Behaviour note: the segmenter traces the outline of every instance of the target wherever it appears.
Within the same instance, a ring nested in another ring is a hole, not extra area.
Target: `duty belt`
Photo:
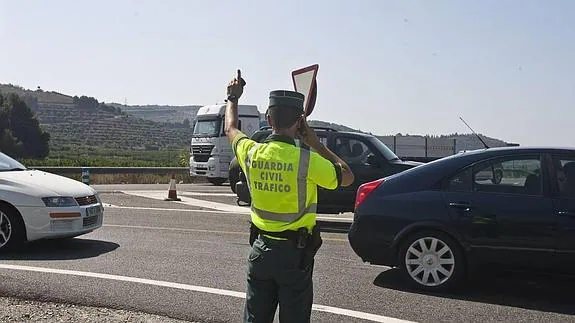
[[[266,235],[273,237],[286,239],[292,241],[298,249],[302,249],[306,247],[308,240],[311,236],[305,227],[299,228],[297,231],[293,230],[288,230],[277,232],[272,232],[263,230],[259,228],[252,223],[250,229],[251,236],[249,240],[255,240],[257,234],[261,234]],[[249,242],[252,244],[252,241]]]

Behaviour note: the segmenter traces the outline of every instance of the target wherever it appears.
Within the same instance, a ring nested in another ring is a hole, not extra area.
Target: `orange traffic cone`
[[[168,197],[163,200],[167,201],[181,201],[181,199],[177,197],[176,183],[174,174],[173,173],[170,180],[170,184],[168,193]]]

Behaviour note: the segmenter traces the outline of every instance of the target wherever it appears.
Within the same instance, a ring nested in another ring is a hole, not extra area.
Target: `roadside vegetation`
[[[44,159],[19,159],[23,164],[30,167],[35,166],[52,166],[75,167],[188,167],[189,163],[189,149],[184,149],[176,150],[146,151],[122,150],[118,149],[91,147],[74,149],[72,148],[52,151],[48,157]]]

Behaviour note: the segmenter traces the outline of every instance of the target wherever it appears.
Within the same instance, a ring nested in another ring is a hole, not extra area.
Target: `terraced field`
[[[192,129],[188,128],[171,126],[166,124],[143,120],[129,115],[120,115],[100,109],[90,110],[59,106],[44,105],[37,110],[37,116],[43,128],[51,134],[51,147],[56,150],[64,146],[89,146],[107,148],[130,149],[146,149],[150,150],[161,149],[183,149],[187,147],[191,138]]]

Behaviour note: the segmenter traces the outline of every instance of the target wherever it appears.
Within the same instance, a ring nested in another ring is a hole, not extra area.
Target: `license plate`
[[[99,206],[91,206],[93,207],[88,207],[86,210],[87,217],[89,217],[101,215],[102,212],[102,208]]]

